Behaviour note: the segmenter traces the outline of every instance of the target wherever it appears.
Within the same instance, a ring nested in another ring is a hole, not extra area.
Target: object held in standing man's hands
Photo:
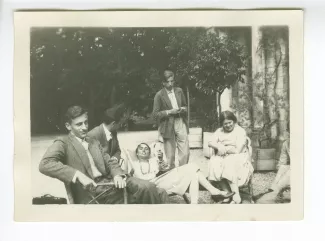
[[[169,169],[169,165],[163,160],[163,153],[160,151],[158,151],[158,159],[159,169],[160,171],[164,171]]]
[[[186,111],[186,107],[182,107],[178,110],[180,110],[180,112],[185,112]]]

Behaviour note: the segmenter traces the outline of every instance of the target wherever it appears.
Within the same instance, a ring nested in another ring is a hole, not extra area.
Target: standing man
[[[91,199],[90,194],[96,196],[106,190],[111,189],[97,201],[102,204],[112,204],[123,203],[123,193],[122,188],[126,187],[128,192],[131,194],[135,203],[152,204],[164,203],[168,197],[166,192],[160,195],[154,184],[126,175],[120,167],[115,158],[111,158],[108,154],[103,152],[102,148],[98,141],[87,137],[88,127],[88,115],[86,110],[79,106],[71,106],[66,113],[66,121],[65,125],[69,132],[68,136],[56,140],[48,149],[40,163],[39,168],[40,172],[50,177],[58,179],[65,183],[70,203],[81,204],[87,204]],[[116,186],[103,186],[98,184],[109,183],[112,179]]]
[[[158,130],[159,134],[163,139],[166,156],[169,167],[171,169],[175,167],[175,152],[177,147],[179,165],[181,166],[187,164],[189,160],[189,142],[188,137],[189,129],[186,114],[188,110],[186,101],[182,88],[174,87],[175,79],[174,73],[170,70],[165,70],[163,76],[163,81],[162,83],[164,87],[155,95],[153,108],[153,116],[158,123]]]

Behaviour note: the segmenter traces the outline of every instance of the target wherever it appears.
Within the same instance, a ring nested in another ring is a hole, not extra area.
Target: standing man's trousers
[[[174,125],[175,135],[171,138],[164,138],[164,147],[168,163],[171,169],[175,167],[175,155],[176,149],[177,147],[178,154],[178,158],[179,166],[181,166],[187,164],[189,160],[189,143],[187,129],[185,124],[182,119],[183,118],[175,118]]]

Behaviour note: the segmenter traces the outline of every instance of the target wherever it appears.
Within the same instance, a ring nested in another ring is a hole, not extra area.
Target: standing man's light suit
[[[188,163],[189,159],[189,142],[188,137],[189,129],[187,120],[186,115],[187,109],[187,105],[185,97],[183,92],[181,88],[175,87],[171,91],[164,88],[157,92],[154,99],[153,114],[154,117],[158,122],[159,127],[158,128],[159,133],[163,139],[165,151],[168,163],[171,169],[175,167],[175,152],[177,147],[178,152],[178,156],[179,166],[184,165]],[[184,112],[177,114],[171,114],[171,109],[179,109],[183,106]]]

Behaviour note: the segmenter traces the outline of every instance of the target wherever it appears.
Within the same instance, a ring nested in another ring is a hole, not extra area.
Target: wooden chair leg
[[[253,199],[254,195],[253,189],[252,178],[249,182],[248,186],[250,197],[251,195],[251,203],[254,204],[255,203]]]
[[[128,204],[128,198],[127,189],[125,188],[123,188],[124,204]]]

